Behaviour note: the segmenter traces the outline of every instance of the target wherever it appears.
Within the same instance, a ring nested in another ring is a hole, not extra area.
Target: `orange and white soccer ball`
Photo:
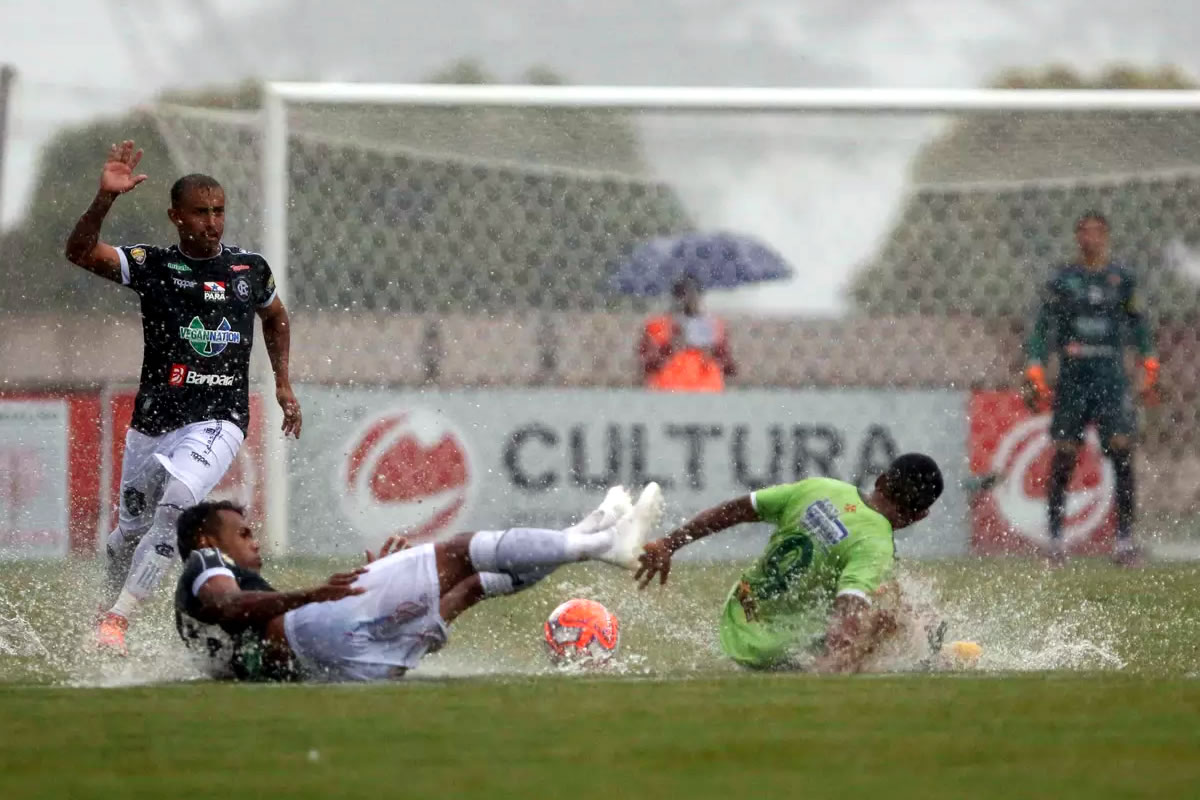
[[[566,601],[553,610],[544,626],[544,639],[552,661],[556,664],[576,664],[594,666],[608,662],[617,651],[620,635],[620,626],[617,617],[598,601],[577,598]]]

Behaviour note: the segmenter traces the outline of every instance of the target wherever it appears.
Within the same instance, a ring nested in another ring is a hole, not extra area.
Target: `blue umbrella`
[[[697,281],[701,289],[732,288],[747,284],[789,278],[793,269],[773,250],[750,237],[726,233],[688,233],[681,235],[651,239],[637,246],[611,278],[611,287],[619,293],[642,296],[662,295],[669,292],[680,279],[686,276]]]

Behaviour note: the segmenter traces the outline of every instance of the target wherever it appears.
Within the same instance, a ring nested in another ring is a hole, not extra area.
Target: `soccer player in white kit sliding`
[[[262,578],[258,543],[237,506],[227,502],[195,504],[179,519],[178,546],[185,563],[175,594],[176,629],[203,672],[216,679],[253,681],[308,680],[367,681],[398,678],[448,641],[448,624],[464,611],[484,599],[527,589],[559,565],[596,559],[626,569],[635,570],[644,545],[662,518],[663,497],[653,482],[645,487],[635,505],[621,486],[610,490],[601,505],[581,522],[563,530],[522,528],[461,534],[445,541],[397,551],[395,537],[362,569],[332,576],[325,584],[304,591],[278,592]]]
[[[139,293],[145,349],[132,423],[126,436],[121,475],[119,523],[107,539],[107,608],[98,621],[96,641],[100,648],[125,655],[125,634],[130,616],[155,588],[174,560],[177,522],[183,510],[203,500],[230,467],[244,439],[249,424],[249,366],[256,314],[262,321],[263,336],[275,377],[277,399],[284,412],[283,434],[300,436],[301,412],[289,381],[290,330],[287,312],[277,295],[271,270],[263,256],[223,244],[225,197],[219,182],[209,176],[191,173],[173,184],[167,215],[178,231],[179,244],[164,248],[144,244],[114,247],[99,240],[101,224],[116,198],[138,186],[147,176],[133,173],[143,153],[129,140],[113,146],[102,172],[98,194],[69,235],[65,255],[72,263]]]

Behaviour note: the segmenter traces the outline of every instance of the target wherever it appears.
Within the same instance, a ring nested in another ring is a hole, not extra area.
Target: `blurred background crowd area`
[[[287,168],[290,185],[285,299],[294,319],[293,380],[337,385],[451,388],[487,386],[636,387],[643,382],[637,347],[646,317],[666,310],[670,300],[626,295],[612,287],[612,275],[641,242],[698,230],[755,235],[793,266],[794,279],[704,298],[725,322],[737,372],[727,387],[997,388],[1018,386],[1022,348],[1048,269],[1073,255],[1072,225],[1082,210],[1100,209],[1111,219],[1114,255],[1139,278],[1163,363],[1159,405],[1144,410],[1144,453],[1158,479],[1145,489],[1177,507],[1200,505],[1200,143],[1200,114],[850,115],[736,115],[324,106],[309,104],[290,107]],[[258,250],[264,243],[260,139],[261,82],[208,90],[167,90],[135,107],[61,129],[41,147],[26,206],[0,232],[0,372],[6,391],[85,387],[136,380],[140,349],[136,298],[68,266],[61,255],[65,234],[92,194],[109,143],[129,137],[145,149],[146,185],[120,201],[104,226],[107,241],[169,243],[174,237],[165,216],[168,185],[186,171],[210,172],[228,191],[227,242]],[[1086,71],[1052,67],[991,73],[990,85],[1039,88],[1193,88],[1186,70],[1118,67]],[[406,79],[458,83],[563,83],[599,73],[514,65],[512,54],[497,74],[492,59],[454,61]],[[808,78],[832,85],[855,78],[848,72]],[[164,44],[146,39],[146,57],[164,58]],[[1012,63],[993,52],[979,63]],[[393,73],[361,67],[355,77]]]

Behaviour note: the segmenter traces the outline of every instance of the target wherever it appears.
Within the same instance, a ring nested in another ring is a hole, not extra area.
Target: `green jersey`
[[[771,666],[824,633],[834,598],[845,593],[867,599],[889,577],[894,561],[893,528],[884,517],[866,505],[855,486],[835,479],[814,478],[753,492],[751,499],[761,519],[776,526],[762,556],[745,572],[728,597],[721,621],[721,644],[726,653],[743,665],[759,667]]]

